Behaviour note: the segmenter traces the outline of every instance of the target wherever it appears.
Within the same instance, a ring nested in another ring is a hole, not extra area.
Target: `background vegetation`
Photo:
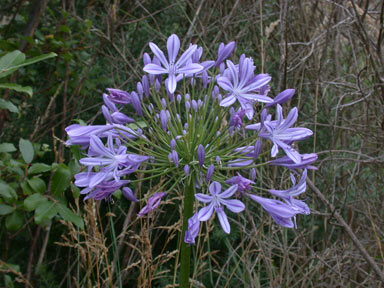
[[[0,57],[14,50],[21,50],[28,59],[52,52],[58,56],[19,69],[0,79],[0,84],[11,83],[33,87],[33,94],[6,89],[1,89],[0,116],[0,199],[1,285],[6,287],[177,287],[177,239],[181,224],[170,198],[151,218],[137,219],[136,214],[141,204],[129,203],[117,193],[114,203],[83,201],[71,179],[79,170],[76,150],[65,148],[65,127],[76,122],[98,123],[103,90],[109,87],[132,90],[142,74],[142,54],[148,51],[148,41],[163,43],[171,33],[177,33],[185,45],[190,42],[204,43],[205,52],[214,55],[220,42],[237,41],[236,58],[243,53],[254,58],[259,71],[273,75],[271,96],[286,88],[295,88],[297,93],[289,105],[299,107],[301,123],[315,132],[315,136],[300,146],[302,153],[319,153],[318,170],[312,175],[306,195],[313,214],[298,219],[298,230],[281,229],[257,206],[231,220],[237,224],[235,230],[228,236],[208,223],[204,230],[212,232],[203,235],[194,252],[193,287],[383,287],[384,191],[384,44],[384,2],[379,0],[346,1],[318,0],[313,1],[211,0],[84,1],[64,0],[2,0],[0,8]],[[276,178],[274,172],[258,174],[258,182],[272,183]],[[138,185],[135,189],[139,195],[152,188]]]

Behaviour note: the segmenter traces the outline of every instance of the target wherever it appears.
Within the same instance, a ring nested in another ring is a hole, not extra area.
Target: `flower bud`
[[[203,146],[204,145],[199,144],[197,151],[197,155],[199,164],[202,168],[203,165],[205,160],[205,150]]]

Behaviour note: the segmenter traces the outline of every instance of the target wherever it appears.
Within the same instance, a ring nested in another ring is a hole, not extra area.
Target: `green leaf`
[[[47,198],[42,195],[38,193],[37,193],[27,197],[24,201],[24,206],[28,212],[35,210],[40,204],[41,204],[47,201],[48,201]]]
[[[58,196],[58,197],[62,196],[62,194],[68,187],[72,178],[72,175],[70,170],[64,165],[60,165],[57,169],[53,175],[51,185],[51,191],[54,196]]]
[[[24,181],[23,183],[22,181],[20,185],[22,189],[24,195],[29,195],[34,194],[34,192],[32,188],[30,186],[27,181]]]
[[[57,205],[53,202],[48,200],[43,202],[36,208],[34,217],[35,221],[37,224],[41,224],[45,220],[53,218],[57,213]]]
[[[3,270],[13,270],[17,272],[20,272],[20,266],[15,264],[13,264],[2,262],[2,264],[0,264],[0,269]]]
[[[80,197],[80,190],[77,186],[72,183],[71,184],[71,189],[73,193],[73,197],[76,198]]]
[[[15,66],[19,65],[25,61],[25,54],[24,54],[18,50],[16,50],[6,54],[2,57],[0,59],[0,78],[4,77],[12,73],[16,70]]]
[[[23,222],[23,218],[21,214],[17,211],[14,212],[6,217],[6,219],[5,224],[7,229],[13,231],[17,230],[22,227]]]
[[[42,61],[56,56],[58,55],[52,52],[50,53],[41,55],[27,60],[22,63],[18,63],[16,66],[14,62],[12,65],[8,65],[6,68],[2,68],[1,63],[1,58],[0,61],[0,78],[4,77],[4,76],[8,75],[18,69],[25,66],[30,65],[34,63]],[[23,54],[24,55],[24,59],[25,59],[25,55]],[[6,54],[4,57],[7,56]]]
[[[34,150],[31,142],[22,138],[20,138],[19,144],[19,148],[22,154],[23,158],[26,163],[31,163],[32,159],[33,161],[34,154]]]
[[[11,213],[14,209],[13,207],[5,204],[0,204],[0,215],[7,215]]]
[[[33,91],[32,87],[28,86],[22,86],[18,84],[10,83],[1,83],[0,85],[0,89],[10,89],[14,90],[18,92],[25,93],[32,97],[33,93]]]
[[[17,200],[17,195],[15,191],[12,187],[5,183],[1,183],[0,181],[0,195],[8,202],[10,201]]]
[[[28,183],[33,190],[38,193],[43,194],[45,193],[47,188],[45,182],[41,178],[35,177],[26,181],[28,182]]]
[[[36,174],[46,172],[51,170],[51,166],[43,163],[35,163],[28,169],[28,173],[31,174]]]
[[[4,284],[6,288],[14,288],[13,280],[12,279],[10,275],[4,275]]]
[[[82,218],[77,215],[71,210],[64,205],[60,203],[57,206],[57,208],[58,212],[63,219],[70,222],[74,224],[82,230],[84,229],[84,223]]]
[[[78,173],[79,173],[81,168],[79,162],[75,159],[73,159],[69,162],[68,167],[70,170],[72,174],[72,176]]]
[[[11,102],[3,99],[1,97],[0,100],[0,109],[8,109],[10,112],[15,113],[19,113],[19,111],[17,107]]]
[[[4,143],[0,144],[0,153],[3,152],[7,152],[5,153],[17,151],[16,147],[11,143]]]

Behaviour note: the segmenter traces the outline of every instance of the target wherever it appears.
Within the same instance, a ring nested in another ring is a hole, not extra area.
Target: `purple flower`
[[[75,185],[79,187],[86,187],[80,191],[80,194],[89,194],[83,199],[86,200],[92,198],[96,200],[106,199],[105,198],[109,199],[115,191],[119,189],[123,186],[129,183],[129,180],[120,180],[118,181],[114,180],[110,180],[113,178],[112,173],[109,173],[105,180],[99,183],[93,187],[89,187],[90,180],[98,173],[95,172],[83,172],[75,175]]]
[[[142,85],[144,94],[148,99],[149,95],[149,83],[147,75],[144,75],[142,78]]]
[[[311,154],[301,154],[301,161],[298,165],[291,159],[287,156],[286,156],[270,161],[270,165],[282,166],[291,169],[304,169],[317,170],[317,167],[310,165],[311,164],[315,162],[318,158],[318,155],[314,153],[309,153]]]
[[[161,200],[166,194],[165,192],[156,192],[158,193],[154,193],[148,200],[147,205],[145,205],[140,211],[139,210],[138,217],[141,217],[145,215],[149,212],[155,209],[160,204]]]
[[[133,119],[120,112],[115,112],[110,115],[111,117],[112,123],[121,124],[123,124],[135,122]]]
[[[141,116],[144,114],[142,112],[141,101],[139,97],[136,92],[132,91],[134,92],[131,92],[131,103],[137,113]]]
[[[190,171],[190,168],[188,164],[184,166],[184,173],[187,175],[189,175]]]
[[[250,172],[250,179],[253,181],[255,181],[256,177],[256,169],[254,168],[252,168]]]
[[[170,141],[170,146],[171,150],[174,150],[176,147],[177,142],[175,141],[177,140],[173,139]]]
[[[160,115],[160,122],[161,126],[164,131],[167,131],[168,120],[168,116],[165,110],[161,110]]]
[[[128,187],[124,187],[122,190],[122,193],[125,198],[129,200],[134,202],[138,202],[138,201],[134,195],[132,190]]]
[[[119,90],[121,89],[107,88],[107,91],[110,93],[109,98],[113,103],[120,104],[126,104],[131,103],[131,97],[129,93],[125,91]]]
[[[246,114],[246,110],[239,108],[238,111],[233,113],[230,118],[229,125],[230,127],[241,128],[242,124],[243,124],[242,120],[245,114]]]
[[[223,43],[220,44],[218,50],[218,57],[214,65],[214,67],[218,67],[224,61],[232,54],[236,46],[234,40],[226,45]]]
[[[114,147],[113,139],[111,135],[108,136],[108,147],[105,147],[101,140],[96,136],[92,135],[90,138],[90,142],[89,155],[95,156],[97,157],[86,157],[81,159],[80,163],[91,168],[96,166],[100,166],[100,171],[96,173],[90,178],[89,187],[94,187],[98,184],[105,180],[110,174],[111,171],[116,182],[120,181],[120,176],[119,172],[125,168],[133,169],[137,169],[138,165],[142,162],[148,160],[148,157],[134,154],[127,154],[127,148],[124,146]]]
[[[300,180],[297,184],[295,178],[293,174],[291,174],[291,180],[293,184],[294,185],[290,188],[286,190],[269,190],[270,193],[283,199],[291,208],[295,210],[297,214],[306,214],[306,215],[310,214],[310,210],[307,205],[306,203],[301,200],[295,199],[293,197],[297,196],[305,192],[306,188],[306,186],[307,170],[305,169]]]
[[[70,146],[71,145],[77,145],[88,146],[89,144],[90,139],[91,135],[96,135],[99,137],[104,137],[108,136],[107,131],[114,129],[114,125],[91,125],[85,126],[77,124],[73,124],[65,128],[65,130],[68,135],[70,139],[66,142],[66,145]]]
[[[295,89],[286,89],[280,93],[274,98],[272,103],[268,103],[265,107],[267,108],[273,106],[274,106],[277,104],[281,104],[286,102],[290,100],[293,96],[295,92]]]
[[[171,154],[171,158],[176,167],[178,167],[179,163],[179,159],[178,154],[175,150],[171,150],[173,151],[169,154]]]
[[[153,63],[145,65],[143,69],[146,73],[157,75],[164,74],[168,74],[168,81],[167,83],[168,89],[172,94],[176,89],[177,83],[176,78],[176,74],[191,74],[199,72],[203,70],[203,66],[193,63],[185,65],[197,48],[197,45],[191,45],[182,55],[176,62],[176,58],[180,48],[180,41],[176,34],[172,34],[168,39],[167,44],[168,58],[168,62],[163,53],[156,44],[150,42],[149,45],[152,51],[161,62],[162,66]]]
[[[195,239],[197,236],[199,232],[200,228],[200,222],[198,218],[198,213],[195,213],[192,217],[188,219],[188,228],[185,232],[184,242],[187,243],[196,245],[195,244]]]
[[[291,228],[295,227],[294,226],[292,219],[296,214],[297,212],[292,208],[288,205],[278,200],[265,198],[254,195],[249,195],[250,198],[255,201],[259,203],[270,215],[275,221],[278,224],[284,227]]]
[[[200,201],[204,203],[209,203],[209,205],[199,210],[198,215],[198,221],[206,221],[210,219],[212,215],[214,210],[215,210],[218,216],[221,225],[224,231],[228,234],[230,233],[230,226],[226,215],[224,211],[224,205],[231,211],[235,213],[239,213],[245,209],[245,205],[239,200],[235,199],[226,199],[233,195],[238,189],[238,185],[233,185],[223,192],[221,192],[221,183],[214,181],[209,187],[209,191],[211,195],[208,195],[200,193],[195,194],[195,198]]]
[[[295,106],[289,113],[286,119],[283,119],[282,111],[282,107],[277,103],[276,121],[262,120],[260,127],[256,125],[258,124],[246,126],[246,129],[254,130],[256,129],[260,130],[258,136],[265,139],[271,140],[274,144],[271,151],[271,156],[274,157],[277,155],[279,147],[282,148],[287,155],[293,162],[297,164],[301,163],[302,156],[294,149],[290,145],[293,141],[297,141],[302,140],[312,135],[313,133],[312,131],[306,128],[290,128],[296,121],[298,116],[298,112]]]
[[[273,101],[271,98],[263,95],[257,94],[256,91],[268,83],[272,78],[267,74],[260,74],[254,77],[254,66],[250,59],[244,57],[240,59],[238,68],[229,60],[227,60],[228,69],[225,70],[224,75],[218,78],[217,82],[220,87],[228,92],[228,96],[220,102],[220,106],[227,107],[233,105],[238,100],[241,106],[246,112],[248,119],[252,119],[254,111],[253,108],[253,103],[258,102],[269,103]]]
[[[199,164],[202,168],[203,165],[205,160],[205,150],[203,146],[204,145],[199,144],[197,151],[197,155]]]
[[[230,184],[228,185],[233,185],[237,184],[238,186],[238,191],[242,193],[243,192],[248,191],[252,189],[251,184],[255,184],[256,183],[252,181],[246,178],[245,178],[238,173],[236,174],[238,175],[226,180],[225,183]]]
[[[208,183],[211,179],[214,172],[214,168],[215,168],[213,164],[211,164],[207,170],[206,179],[206,180]]]

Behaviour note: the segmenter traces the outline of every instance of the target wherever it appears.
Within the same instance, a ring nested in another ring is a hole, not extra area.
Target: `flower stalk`
[[[188,219],[192,217],[193,211],[195,190],[193,176],[189,176],[187,181],[188,181],[187,185],[184,192],[183,219],[183,224],[181,238],[181,246],[180,253],[181,257],[180,266],[180,280],[179,278],[181,288],[188,288],[190,287],[189,283],[191,255],[191,245],[184,241],[185,235],[188,228]]]

